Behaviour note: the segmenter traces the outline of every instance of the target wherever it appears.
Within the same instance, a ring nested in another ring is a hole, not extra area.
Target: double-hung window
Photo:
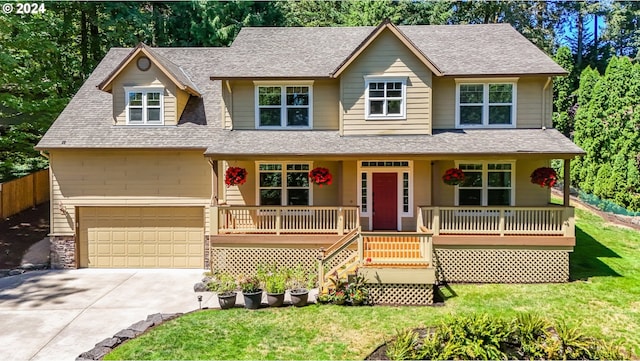
[[[514,204],[513,193],[514,175],[515,167],[513,162],[461,162],[456,165],[465,173],[464,181],[457,187],[456,204],[462,206],[468,205],[487,206],[509,206]]]
[[[368,120],[393,120],[406,119],[406,77],[395,78],[375,76],[365,76],[365,110],[366,114],[365,118]]]
[[[308,176],[310,165],[309,163],[258,163],[259,177],[259,186],[258,188],[260,205],[311,205],[311,189]]]
[[[309,84],[287,85],[275,85],[265,84],[256,86],[256,128],[310,128],[312,125],[312,86]]]
[[[461,128],[468,127],[514,127],[516,123],[516,82],[458,82],[456,100],[457,104],[456,109],[456,126]]]
[[[163,97],[164,89],[160,88],[151,88],[133,87],[125,89],[126,99],[125,98],[126,110],[126,123],[130,125],[160,125],[164,124],[163,115]]]

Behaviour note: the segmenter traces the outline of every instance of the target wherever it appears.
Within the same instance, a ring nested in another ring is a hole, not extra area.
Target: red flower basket
[[[228,167],[225,173],[225,183],[227,187],[244,184],[246,181],[247,172],[246,169],[239,167]]]
[[[464,178],[464,173],[461,169],[457,168],[451,168],[446,171],[442,177],[444,183],[450,185],[454,186],[458,185],[463,182]]]
[[[327,168],[317,167],[309,172],[309,177],[311,182],[317,184],[321,187],[324,185],[332,185],[332,176]]]
[[[546,187],[550,188],[554,186],[557,182],[558,178],[557,174],[553,168],[545,167],[542,167],[535,169],[531,175],[531,183],[539,185],[542,187]]]

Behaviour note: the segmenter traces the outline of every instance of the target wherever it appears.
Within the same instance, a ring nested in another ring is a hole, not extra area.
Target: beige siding
[[[210,203],[211,191],[211,167],[202,155],[202,151],[176,151],[70,150],[52,150],[50,154],[50,164],[52,176],[52,210],[51,233],[55,235],[74,235],[75,207],[86,206],[188,206],[205,206]]]
[[[542,159],[525,159],[516,161],[516,196],[515,200],[517,206],[545,206],[549,205],[550,197],[550,189],[531,183],[530,175],[537,167],[546,167],[550,166],[550,161]]]
[[[114,122],[118,125],[126,125],[125,100],[125,92],[124,87],[135,86],[163,86],[165,90],[163,98],[164,100],[164,106],[163,110],[164,114],[165,125],[173,125],[177,124],[178,115],[177,108],[177,88],[173,82],[167,77],[152,63],[150,70],[144,71],[140,71],[136,66],[137,56],[129,64],[119,75],[113,82],[112,89]]]
[[[455,129],[456,84],[453,78],[443,78],[433,77],[433,129]]]
[[[221,178],[225,196],[224,201],[229,205],[257,205],[257,199],[258,173],[254,161],[234,161],[230,163],[226,162],[222,162],[223,166],[221,167],[220,178]],[[228,186],[224,185],[224,180],[226,169],[230,167],[230,166],[243,168],[247,170],[246,182],[242,185]]]
[[[543,101],[545,93],[542,92],[547,78],[520,78],[517,85],[518,89],[517,110],[517,128],[541,128],[543,125]]]
[[[226,84],[224,88],[225,118],[225,126],[228,130],[232,125],[234,129],[256,129],[255,112],[255,86],[253,81],[234,81],[230,83],[232,92],[229,96]],[[313,129],[324,130],[337,130],[339,126],[339,84],[338,80],[330,79],[319,79],[313,81],[312,89],[313,95]],[[277,84],[287,85],[286,83],[278,82]]]
[[[427,205],[431,205],[431,201],[432,197],[431,190],[431,161],[427,160],[417,160],[412,163],[414,164],[413,173],[414,207]]]
[[[255,161],[234,161],[230,163],[224,162],[220,178],[224,179],[224,172],[229,166],[233,166],[245,168],[248,171],[246,183],[240,186],[224,187],[224,199],[227,205],[256,205],[259,203],[258,194],[258,172]],[[319,167],[324,167],[328,168],[333,176],[333,184],[321,187],[315,184],[311,184],[314,206],[332,206],[341,205],[339,196],[340,192],[340,180],[341,166],[339,161],[318,161],[312,163],[312,168]],[[275,163],[286,162],[282,160],[272,161]]]
[[[349,67],[341,77],[342,87],[341,91],[343,111],[343,130],[345,135],[372,134],[431,134],[432,74],[427,67],[406,48],[392,33],[387,31],[381,34]],[[408,76],[407,86],[406,120],[365,120],[365,75],[375,75]]]
[[[233,94],[229,92],[229,89],[226,82],[222,82],[222,109],[223,129],[232,129],[232,124],[231,115],[233,111]]]
[[[354,160],[346,160],[342,162],[342,167],[341,202],[342,205],[351,206],[358,206],[357,191],[358,178],[357,171],[357,162]]]
[[[176,115],[176,122],[178,122],[186,106],[190,96],[187,92],[177,89],[177,103],[176,108],[177,106]]]
[[[531,183],[530,176],[534,169],[540,167],[549,166],[549,160],[541,159],[518,159],[515,163],[515,206],[545,206],[549,204],[550,196],[550,190]],[[455,166],[454,161],[436,161],[433,166],[433,175],[432,179],[433,185],[433,205],[442,206],[453,206],[455,199],[455,187],[445,184],[441,178],[446,170]]]
[[[543,77],[521,77],[517,82],[517,113],[516,124],[518,128],[541,128],[543,124],[542,121],[544,113],[545,126],[551,127],[551,111],[550,100],[552,96],[552,88],[550,83],[547,90],[543,91],[547,78]],[[454,78],[434,78],[433,81],[434,96],[433,94],[433,129],[450,129],[455,128],[456,84]],[[543,101],[545,103],[543,111]]]

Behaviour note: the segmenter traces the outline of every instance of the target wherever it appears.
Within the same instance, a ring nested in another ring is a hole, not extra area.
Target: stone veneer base
[[[75,236],[50,236],[51,246],[51,269],[73,269],[78,268],[76,261],[76,253]]]

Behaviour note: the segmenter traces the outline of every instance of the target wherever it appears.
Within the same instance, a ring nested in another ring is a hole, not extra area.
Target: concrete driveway
[[[95,344],[138,321],[145,319],[148,314],[188,312],[198,308],[197,295],[193,291],[193,285],[201,279],[203,270],[126,270],[82,269],[78,270],[36,271],[0,279],[0,360],[73,360],[82,353],[93,348]],[[203,306],[214,307],[211,293],[204,293]]]

